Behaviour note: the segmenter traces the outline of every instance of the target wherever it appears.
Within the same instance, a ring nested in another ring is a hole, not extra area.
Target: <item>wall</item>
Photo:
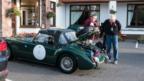
[[[11,6],[10,0],[0,0],[1,5],[0,3],[1,7],[0,8],[1,15],[0,13],[0,30],[1,28],[0,34],[1,32],[0,36],[4,37],[8,37],[12,36],[12,26],[11,19],[12,18],[6,17],[6,10],[12,7]]]
[[[41,29],[39,28],[20,28],[18,33],[16,34],[23,33],[39,33],[37,32]]]
[[[120,22],[122,26],[122,32],[123,34],[136,35],[144,35],[144,28],[127,28],[127,4],[129,3],[117,3],[117,18]],[[109,18],[109,12],[108,9],[109,11],[108,7],[109,9],[109,4],[107,3],[100,3],[100,22],[102,23],[107,19]],[[69,4],[65,4],[65,10],[61,11],[63,14],[63,16],[62,15],[60,16],[65,18],[64,21],[65,19],[65,27],[68,27],[69,25],[70,19],[69,15],[70,17],[70,11]],[[135,2],[129,4],[144,4],[144,3],[139,2],[141,3],[133,3]],[[63,22],[58,24],[64,24],[64,22],[60,21]],[[57,24],[59,21],[61,20],[57,21]]]
[[[117,18],[120,22],[122,26],[122,29],[125,29],[127,25],[127,4],[125,3],[118,3],[117,8]]]
[[[125,3],[118,3],[117,6],[117,12],[116,16],[117,14],[117,19],[121,22],[122,28],[123,29],[127,28],[126,27],[127,19],[127,4]],[[101,3],[100,8],[101,8],[100,11],[100,20],[102,23],[107,19],[110,17],[109,14],[109,10],[108,3]]]
[[[125,29],[126,27],[127,18],[126,20],[127,16],[127,4],[123,3],[121,3],[116,6],[118,6],[117,11],[117,17],[119,21],[120,21],[122,25],[122,29]],[[102,23],[107,19],[110,17],[109,14],[109,8],[108,10],[109,6],[108,8],[108,3],[101,3],[100,6],[100,22]],[[63,6],[63,10],[64,11],[58,10],[62,12],[59,12],[64,15],[62,16],[61,14],[61,17],[65,18],[65,23],[67,28],[69,26],[70,16],[69,18],[70,14],[70,10],[68,9],[70,9],[68,4],[65,5],[65,11]]]
[[[66,25],[66,12],[65,8],[67,8],[63,5],[56,7],[56,27],[65,28],[66,27],[65,23]]]
[[[108,3],[101,3],[100,6],[100,22],[102,23],[107,19],[109,18],[108,9]]]
[[[57,6],[57,5],[59,2],[58,1],[60,0],[52,0],[50,1],[55,1],[56,3],[56,27],[63,28],[67,28],[69,25],[69,13],[70,13],[69,9],[69,5],[68,4],[64,5]]]

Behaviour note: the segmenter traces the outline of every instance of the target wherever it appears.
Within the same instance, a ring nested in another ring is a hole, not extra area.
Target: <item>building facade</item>
[[[1,17],[0,24],[0,35],[3,36],[10,36],[15,33],[14,32],[13,33],[14,29],[16,34],[23,33],[30,33],[37,32],[42,28],[55,27],[66,28],[75,23],[80,17],[85,10],[86,9],[87,9],[93,14],[97,15],[99,21],[102,23],[108,18],[109,18],[109,4],[110,0],[1,0],[0,3],[0,7],[1,5],[0,11],[3,13],[0,13],[0,19]],[[117,2],[117,10],[116,16],[117,14],[117,19],[121,22],[122,26],[122,33],[126,34],[135,35],[143,35],[144,33],[144,1],[142,0],[116,0]],[[14,3],[16,7],[20,10],[21,14],[20,16],[16,16],[14,19],[14,20],[10,18],[6,18],[4,14],[5,14],[6,9],[13,3]],[[50,18],[47,18],[47,16],[49,12],[54,12],[55,16]]]
[[[117,2],[117,8],[116,12],[117,10],[116,16],[117,14],[117,19],[121,22],[122,26],[122,31],[124,34],[137,35],[143,35],[144,33],[144,14],[143,16],[144,12],[144,1],[142,0],[116,0]],[[109,18],[109,2],[112,0],[61,0],[61,2],[65,3],[66,11],[66,16],[70,19],[66,19],[69,20],[67,26],[76,22],[77,20],[82,14],[86,6],[87,7],[88,7],[92,14],[93,13],[97,15],[100,22],[103,23],[105,19]]]
[[[56,27],[56,16],[53,16],[50,18],[47,17],[49,12],[54,12],[52,13],[56,15],[56,2],[57,4],[58,0],[0,0],[0,11],[3,13],[0,13],[0,36],[5,37],[7,37],[22,33],[34,33],[38,32],[41,28]],[[19,11],[20,15],[20,16],[15,15],[9,16],[7,16],[7,14],[11,15],[12,12],[10,11],[14,8],[17,9],[14,12],[18,13]]]

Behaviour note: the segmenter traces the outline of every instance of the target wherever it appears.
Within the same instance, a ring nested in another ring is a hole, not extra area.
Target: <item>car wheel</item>
[[[77,63],[75,58],[73,56],[69,55],[63,55],[59,58],[58,63],[59,67],[62,72],[65,73],[69,74],[74,72],[75,70],[76,72],[77,67]]]
[[[14,56],[13,56],[10,48],[8,46],[7,50],[7,53],[9,57],[8,56],[8,60],[13,60],[14,58]]]

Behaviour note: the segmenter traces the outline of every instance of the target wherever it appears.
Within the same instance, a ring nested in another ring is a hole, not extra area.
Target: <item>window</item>
[[[135,5],[128,5],[127,12],[128,16],[127,17],[127,24],[129,28],[144,28],[144,5],[140,5],[139,3],[139,5],[137,4]]]
[[[36,42],[47,44],[54,44],[54,36],[46,34],[39,33],[34,40]]]
[[[96,15],[98,18],[98,22],[100,19],[100,5],[98,4],[94,5],[71,5],[70,10],[70,23],[71,25],[76,23],[79,22],[80,24],[84,21],[80,21],[85,19],[83,18],[87,18],[85,17],[89,15],[90,17],[90,14]]]
[[[77,39],[77,37],[75,32],[65,32],[67,33],[62,33],[60,36],[59,40],[59,44],[66,44],[70,42],[78,40]]]
[[[21,27],[33,28],[40,27],[40,13],[39,0],[20,0],[21,2],[20,3],[21,15],[20,19]]]
[[[46,34],[43,34],[39,33],[36,37],[34,41],[36,42],[43,43],[48,43],[48,37],[50,37]]]
[[[56,14],[56,3],[51,1],[50,2],[50,10]],[[55,16],[51,18],[50,19],[50,26],[55,26],[56,21],[56,17]]]

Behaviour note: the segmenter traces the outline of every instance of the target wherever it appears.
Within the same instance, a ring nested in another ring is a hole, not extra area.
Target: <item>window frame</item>
[[[36,0],[38,1],[38,6],[39,12],[38,13],[39,15],[38,16],[39,22],[38,23],[39,25],[38,26],[34,25],[22,25],[21,23],[23,23],[21,20],[21,19],[23,15],[20,16],[20,23],[20,28],[41,28],[40,25],[40,0]],[[35,7],[32,5],[22,5],[22,1],[20,0],[19,5],[20,3],[20,9],[23,7]],[[22,13],[23,13],[23,12],[22,11]]]
[[[129,12],[134,12],[134,10],[129,10],[129,6],[142,6],[140,5],[144,6],[144,4],[127,4],[127,24],[126,22],[127,28],[144,28],[144,24],[143,26],[135,25],[134,26],[128,25],[129,17],[128,19],[129,15]]]

